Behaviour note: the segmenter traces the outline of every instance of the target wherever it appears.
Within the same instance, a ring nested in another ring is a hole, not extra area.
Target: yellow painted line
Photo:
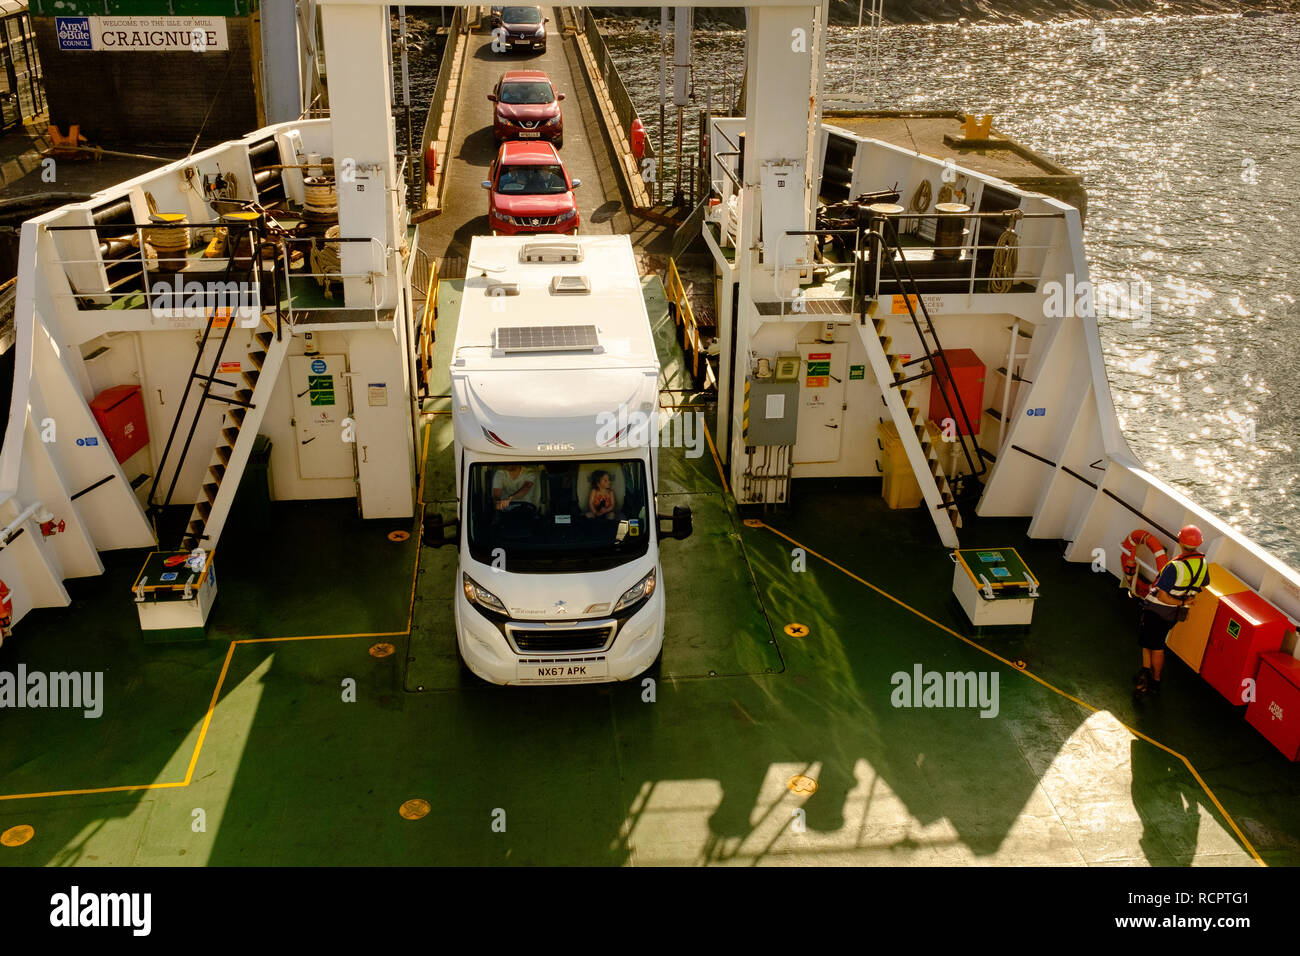
[[[19,794],[12,794],[0,795],[0,800],[32,799],[50,797],[78,795],[90,795],[107,793],[176,788],[187,786],[186,782],[170,782],[139,785],[132,785],[98,788],[92,788]]]
[[[231,641],[231,646],[283,642],[344,639],[366,637],[383,637],[404,636],[408,631],[392,631],[388,632],[366,632],[314,635],[273,637],[263,638],[242,639]]]
[[[706,422],[702,422],[705,435],[723,487],[724,493],[729,493],[728,483],[709,429]]]
[[[1102,713],[1100,709],[1058,688],[1034,674],[1018,667],[1014,663],[942,624],[832,560],[777,529],[757,519],[744,522],[747,526],[764,528],[824,562],[847,576],[864,585],[911,613],[984,654],[1004,664],[1064,698],[1093,713]],[[1111,716],[1125,729],[1136,737],[1153,745],[1181,761],[1251,855],[1262,867],[1267,865],[1187,757],[1123,722],[1112,711]]]
[[[191,781],[214,711],[219,699],[220,692],[222,687],[235,651],[236,642],[230,642],[220,673],[201,726],[200,733],[190,760],[183,785],[188,786]]]

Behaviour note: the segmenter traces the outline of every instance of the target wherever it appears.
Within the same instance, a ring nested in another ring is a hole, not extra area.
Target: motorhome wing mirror
[[[681,540],[691,536],[693,529],[692,509],[688,506],[674,506],[672,515],[658,515],[660,537],[669,537]],[[667,531],[664,526],[666,522],[670,524]]]
[[[432,510],[426,509],[423,527],[422,542],[424,546],[435,548],[448,544],[457,544],[459,540],[460,523],[458,519],[447,520],[433,504]]]

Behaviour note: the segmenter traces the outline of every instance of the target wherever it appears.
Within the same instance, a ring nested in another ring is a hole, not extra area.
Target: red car
[[[582,184],[580,180],[570,178],[554,146],[548,142],[508,141],[502,145],[490,171],[490,179],[482,182],[482,186],[490,191],[488,219],[492,233],[509,235],[539,233],[576,234],[579,224],[579,216],[573,191]]]
[[[493,92],[486,97],[494,104],[493,131],[497,145],[508,138],[550,140],[560,149],[563,139],[563,118],[559,102],[564,99],[564,94],[556,94],[547,75],[541,71],[511,71],[502,75]]]

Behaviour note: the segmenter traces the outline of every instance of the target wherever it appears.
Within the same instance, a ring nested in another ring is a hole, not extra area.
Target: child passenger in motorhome
[[[591,487],[587,517],[613,517],[615,502],[610,473],[603,470],[593,472],[590,479]]]

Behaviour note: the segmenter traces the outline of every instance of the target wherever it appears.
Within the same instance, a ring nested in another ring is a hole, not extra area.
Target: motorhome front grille
[[[572,351],[592,351],[598,346],[597,330],[594,325],[572,326],[499,327],[495,331],[496,339],[495,348],[502,352]]]
[[[537,629],[511,629],[511,635],[517,648],[524,653],[537,653],[587,651],[603,650],[613,636],[614,626],[606,626],[598,628],[566,629],[547,628]]]

